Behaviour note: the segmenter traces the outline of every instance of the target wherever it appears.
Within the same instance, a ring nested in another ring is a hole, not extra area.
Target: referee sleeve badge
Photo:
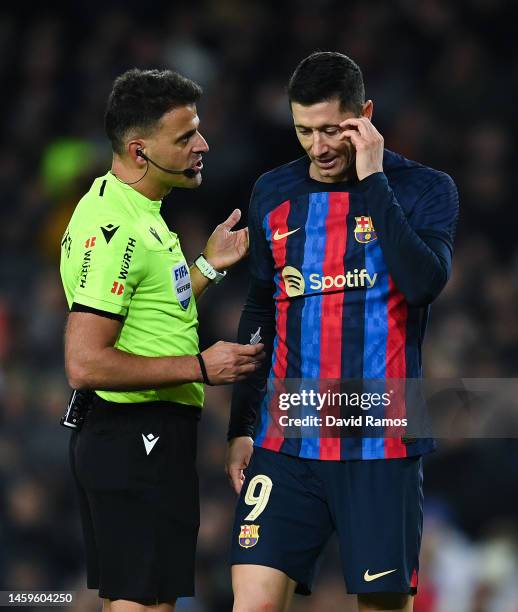
[[[174,266],[171,271],[174,289],[178,300],[181,306],[184,310],[188,307],[192,293],[191,281],[188,267],[184,261]]]

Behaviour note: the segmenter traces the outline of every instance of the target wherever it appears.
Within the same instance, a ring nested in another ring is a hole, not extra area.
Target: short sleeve
[[[262,281],[269,282],[273,282],[274,268],[274,264],[272,255],[263,224],[263,217],[260,212],[261,199],[260,195],[259,180],[255,185],[251,196],[248,215],[249,231],[249,268],[251,276]]]
[[[135,229],[122,223],[113,223],[90,230],[77,230],[73,240],[82,250],[74,256],[74,276],[76,280],[71,301],[84,306],[122,316],[126,315],[133,295],[144,274],[146,266],[145,247]]]
[[[409,218],[410,226],[419,234],[435,235],[447,241],[449,245],[453,247],[459,212],[459,200],[457,188],[451,177],[444,173],[438,173],[437,177],[433,179],[421,195]]]

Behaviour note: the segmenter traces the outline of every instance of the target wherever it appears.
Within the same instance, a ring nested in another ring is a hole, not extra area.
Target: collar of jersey
[[[154,212],[159,212],[163,201],[154,201],[148,198],[139,192],[130,185],[126,184],[121,181],[110,171],[103,178],[107,179],[111,185],[123,191],[130,202],[140,207],[144,207]]]

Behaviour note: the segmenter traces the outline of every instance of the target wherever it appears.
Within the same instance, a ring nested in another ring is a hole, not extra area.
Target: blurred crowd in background
[[[374,99],[374,122],[385,138],[386,147],[450,174],[459,186],[461,210],[452,278],[433,308],[425,349],[425,369],[428,377],[514,377],[518,368],[518,256],[512,199],[516,186],[516,115],[511,111],[518,84],[512,3],[501,0],[406,0],[330,1],[201,0],[195,3],[128,2],[93,4],[76,0],[53,14],[47,2],[32,8],[28,17],[25,5],[0,8],[0,76],[2,84],[2,139],[0,183],[0,589],[76,590],[78,611],[100,609],[95,593],[86,591],[79,523],[69,472],[67,450],[69,432],[58,425],[69,393],[64,375],[62,345],[66,309],[58,269],[60,239],[74,207],[93,179],[110,168],[111,152],[103,132],[103,110],[113,79],[127,68],[174,68],[202,84],[205,93],[198,107],[202,132],[212,149],[204,158],[203,184],[197,191],[174,191],[165,201],[162,212],[170,227],[180,234],[187,259],[199,253],[212,229],[237,206],[246,212],[251,187],[260,173],[300,156],[285,94],[286,82],[297,63],[314,50],[338,50],[354,58],[363,70],[368,98]],[[425,460],[425,527],[416,612],[518,612],[518,442],[510,439],[467,440],[441,440],[439,451]],[[230,388],[209,389],[199,445],[202,515],[199,541],[197,598],[181,601],[177,609],[195,612],[228,612],[232,606],[227,556],[234,498],[223,472]],[[202,348],[219,339],[233,340],[246,291],[247,269],[243,262],[199,303]],[[294,612],[353,611],[353,599],[345,593],[334,542],[326,553],[313,596],[295,599]]]

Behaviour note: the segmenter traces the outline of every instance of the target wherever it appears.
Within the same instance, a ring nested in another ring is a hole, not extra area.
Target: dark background
[[[518,80],[512,2],[480,0],[442,2],[438,0],[240,2],[236,0],[202,0],[196,3],[128,2],[68,3],[65,9],[14,7],[0,11],[1,138],[0,180],[0,589],[75,589],[80,594],[76,610],[98,610],[95,593],[86,593],[79,525],[68,469],[67,446],[69,434],[57,424],[69,393],[63,373],[62,340],[66,310],[58,270],[59,242],[72,210],[94,177],[107,172],[111,153],[101,125],[104,107],[113,79],[127,68],[174,68],[201,83],[206,91],[199,105],[200,127],[212,150],[205,156],[204,184],[194,192],[174,190],[162,209],[170,228],[179,233],[188,259],[200,252],[209,233],[236,206],[246,212],[251,186],[261,173],[301,155],[291,123],[284,87],[297,62],[314,50],[338,50],[351,56],[363,69],[368,98],[374,99],[374,123],[385,137],[386,147],[451,174],[460,189],[461,212],[452,279],[434,306],[425,348],[427,377],[514,377],[518,367],[518,265],[513,195],[516,189],[516,121],[513,106]],[[517,612],[518,604],[517,578],[518,446],[514,440],[458,440],[443,441],[438,452],[425,460],[426,506],[420,593],[415,612]],[[179,610],[218,612],[232,609],[227,553],[234,499],[223,474],[229,388],[209,389],[198,450],[203,503],[199,544],[197,599],[180,602]],[[200,331],[202,348],[219,339],[234,339],[248,276],[244,262],[200,302]],[[353,610],[352,598],[345,596],[335,544],[329,546],[313,597],[295,599],[294,612]]]

